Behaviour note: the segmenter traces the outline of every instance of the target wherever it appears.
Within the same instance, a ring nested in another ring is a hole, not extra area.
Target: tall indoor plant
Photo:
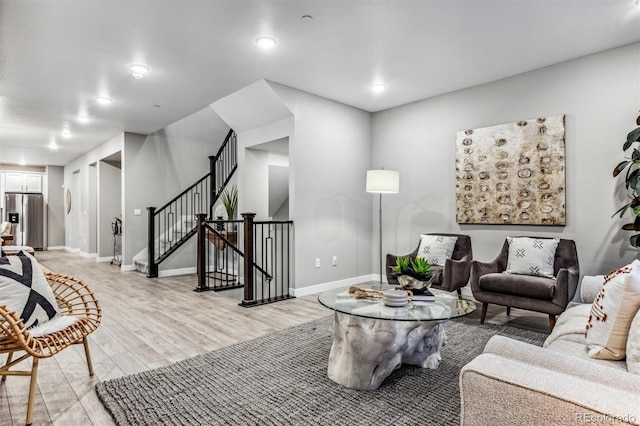
[[[618,215],[621,219],[629,209],[636,219],[631,223],[627,223],[622,226],[622,230],[640,231],[640,145],[637,143],[640,142],[640,127],[628,133],[627,138],[623,145],[624,153],[632,147],[631,156],[617,164],[613,171],[613,177],[617,176],[627,169],[625,177],[625,186],[628,193],[629,201],[618,210],[613,216]],[[636,234],[630,237],[630,244],[635,247],[640,247],[640,234]],[[636,125],[640,126],[640,115],[636,121]]]

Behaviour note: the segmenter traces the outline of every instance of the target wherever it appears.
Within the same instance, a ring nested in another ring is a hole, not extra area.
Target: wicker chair
[[[8,353],[6,363],[0,367],[0,375],[5,382],[7,375],[31,376],[26,422],[27,426],[32,423],[38,364],[39,359],[51,357],[69,346],[83,343],[90,375],[93,375],[93,368],[88,345],[87,336],[96,330],[101,320],[101,310],[100,305],[94,294],[86,284],[75,278],[45,271],[45,277],[51,286],[62,315],[73,316],[77,317],[76,323],[60,331],[39,337],[32,337],[17,314],[0,305],[0,354]],[[32,357],[32,370],[12,370],[10,369],[28,358]],[[24,350],[23,355],[14,360],[13,354]]]

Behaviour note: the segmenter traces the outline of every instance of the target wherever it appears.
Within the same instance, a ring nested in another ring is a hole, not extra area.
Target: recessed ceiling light
[[[48,145],[49,149],[53,150],[57,150],[58,149],[58,145],[54,142],[52,142]]]
[[[307,15],[304,15],[300,18],[304,21],[307,21],[308,22],[313,20],[313,17],[311,15],[305,14]]]
[[[76,119],[78,122],[83,123],[88,123],[90,120],[91,119],[87,116],[77,116]]]
[[[150,69],[149,67],[143,64],[133,64],[129,65],[130,70],[131,68],[132,73],[131,75],[133,79],[139,80],[140,79],[144,78],[144,76]]]
[[[66,138],[72,137],[71,136],[71,132],[67,129],[65,129],[61,131],[60,135]]]
[[[257,38],[256,37],[255,42],[259,47],[267,49],[275,47],[277,43],[277,41],[274,37],[268,36],[261,36]]]
[[[137,73],[144,74],[150,70],[151,69],[147,66],[143,64],[133,64],[129,65],[129,67],[133,72]]]
[[[387,88],[387,85],[384,83],[376,83],[372,85],[371,84],[370,89],[375,93],[379,93],[383,91]]]
[[[103,105],[107,105],[112,103],[114,101],[110,98],[105,96],[100,96],[95,98],[97,102]]]

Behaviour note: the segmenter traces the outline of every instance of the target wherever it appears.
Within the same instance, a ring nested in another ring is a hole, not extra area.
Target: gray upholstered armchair
[[[424,235],[437,235],[453,237],[457,238],[451,258],[446,260],[444,266],[432,266],[434,277],[432,283],[433,288],[444,290],[452,292],[456,290],[460,296],[461,288],[467,285],[469,281],[472,256],[471,238],[467,235],[439,233],[430,233]],[[405,255],[399,255],[387,254],[386,259],[386,272],[387,280],[390,285],[398,285],[398,281],[396,277],[392,275],[391,266],[396,266],[396,259],[400,257],[409,257],[415,260],[420,244],[420,240],[417,247],[412,253]]]
[[[477,301],[482,302],[481,323],[484,323],[487,309],[489,303],[507,306],[507,315],[512,307],[545,313],[549,314],[549,325],[551,330],[555,325],[555,316],[563,312],[574,296],[578,284],[579,274],[578,260],[575,242],[571,240],[560,239],[555,254],[553,272],[554,278],[503,273],[507,268],[509,245],[506,239],[499,254],[492,262],[486,263],[472,260],[470,284],[473,295]],[[548,239],[541,237],[534,237],[538,239]]]

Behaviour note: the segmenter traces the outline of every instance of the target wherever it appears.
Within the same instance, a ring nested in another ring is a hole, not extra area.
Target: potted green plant
[[[627,170],[625,177],[625,187],[628,193],[629,201],[614,213],[612,217],[618,215],[621,219],[629,209],[635,218],[633,223],[627,223],[622,226],[622,230],[636,231],[640,231],[640,151],[638,143],[640,140],[640,127],[628,133],[627,138],[623,145],[623,151],[625,152],[633,147],[631,152],[631,156],[617,164],[613,171],[613,176],[616,177],[622,173],[626,168]],[[636,234],[630,237],[630,244],[635,247],[640,247],[640,234]],[[636,125],[640,126],[640,116],[636,120]]]
[[[412,259],[409,257],[397,257],[395,266],[391,266],[392,274],[398,278],[398,281],[403,288],[412,290],[415,293],[424,292],[431,284],[432,272],[431,267],[424,258],[418,257]]]
[[[224,189],[221,194],[221,201],[227,213],[227,220],[235,220],[238,198],[238,193],[237,189],[235,185]]]

